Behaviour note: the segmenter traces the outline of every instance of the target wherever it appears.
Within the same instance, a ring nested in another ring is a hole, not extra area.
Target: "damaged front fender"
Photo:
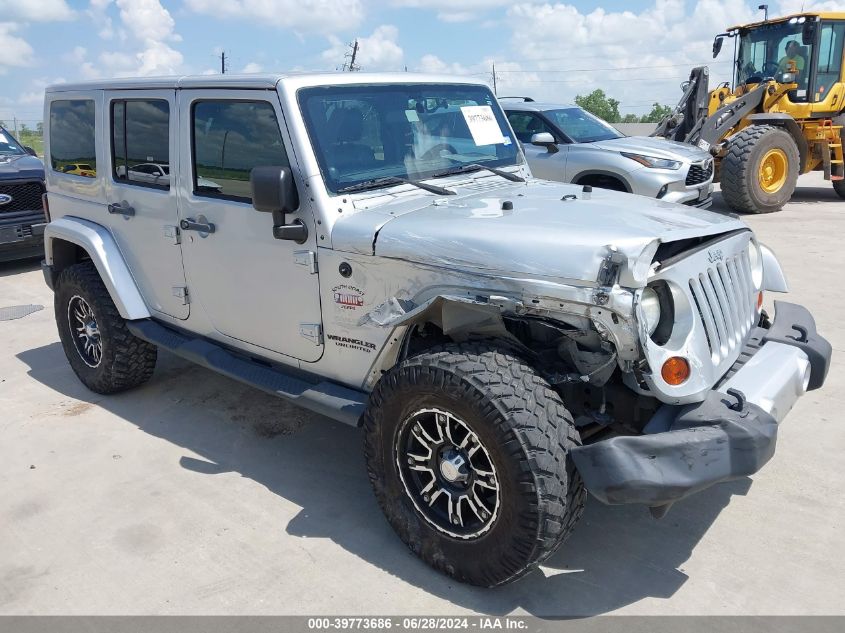
[[[371,322],[381,327],[400,327],[426,323],[431,323],[439,327],[444,334],[456,340],[463,340],[471,334],[492,337],[512,338],[505,326],[502,316],[502,307],[492,302],[484,302],[463,297],[438,295],[419,305],[407,300],[402,300],[392,297],[367,314],[359,325]]]

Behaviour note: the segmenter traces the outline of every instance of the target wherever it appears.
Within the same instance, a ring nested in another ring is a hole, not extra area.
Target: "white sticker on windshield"
[[[461,111],[468,126],[475,144],[479,146],[504,143],[506,138],[503,134],[496,119],[491,106],[487,105],[479,106],[462,106]]]
[[[9,142],[8,138],[2,133],[0,133],[0,143],[4,143],[8,144]]]

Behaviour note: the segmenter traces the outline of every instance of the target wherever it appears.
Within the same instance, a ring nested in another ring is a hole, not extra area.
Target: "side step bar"
[[[228,377],[257,388],[265,392],[288,400],[302,407],[341,422],[357,427],[366,406],[368,397],[366,393],[328,382],[312,382],[233,354],[222,347],[204,339],[185,336],[150,320],[127,321],[127,327],[133,335],[174,354]]]

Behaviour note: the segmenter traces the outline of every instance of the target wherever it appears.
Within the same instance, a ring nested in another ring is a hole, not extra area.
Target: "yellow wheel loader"
[[[839,195],[845,199],[845,168],[842,143],[845,120],[845,65],[843,61],[843,43],[845,39],[845,13],[802,13],[731,28],[715,37],[712,57],[717,58],[726,40],[734,43],[734,82],[721,85],[710,91],[708,67],[696,67],[685,84],[683,97],[673,112],[661,122],[653,135],[696,145],[715,156],[716,174],[725,200],[736,212],[765,213],[779,210],[792,196],[799,174],[821,170]]]

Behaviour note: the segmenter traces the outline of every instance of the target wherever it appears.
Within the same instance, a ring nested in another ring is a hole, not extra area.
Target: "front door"
[[[507,117],[517,137],[521,143],[533,176],[542,179],[557,181],[563,181],[565,177],[565,170],[568,147],[565,143],[561,143],[558,133],[541,117],[537,113],[525,111],[508,111]],[[548,147],[536,146],[531,143],[531,138],[537,133],[549,133],[557,142],[556,147],[558,151],[550,151]]]
[[[174,90],[145,90],[141,99],[136,91],[110,91],[106,93],[102,128],[109,131],[107,135],[111,159],[106,183],[107,209],[103,210],[102,223],[108,226],[148,305],[154,311],[180,319],[189,318],[189,306],[184,296],[185,279],[177,228],[178,216],[176,187],[169,175],[172,159],[176,154],[177,120]],[[153,172],[161,175],[155,179]]]
[[[183,230],[181,235],[190,299],[196,310],[201,308],[218,335],[267,349],[312,363],[322,356],[321,314],[317,268],[311,265],[316,251],[316,232],[310,208],[304,203],[298,212],[287,216],[289,224],[299,217],[310,229],[306,244],[273,238],[273,215],[256,211],[251,204],[250,173],[254,167],[267,165],[295,167],[277,92],[270,90],[183,90],[179,92],[179,116],[182,129],[180,208]],[[301,182],[297,182],[301,200],[307,201]],[[203,225],[214,230],[200,230]]]

